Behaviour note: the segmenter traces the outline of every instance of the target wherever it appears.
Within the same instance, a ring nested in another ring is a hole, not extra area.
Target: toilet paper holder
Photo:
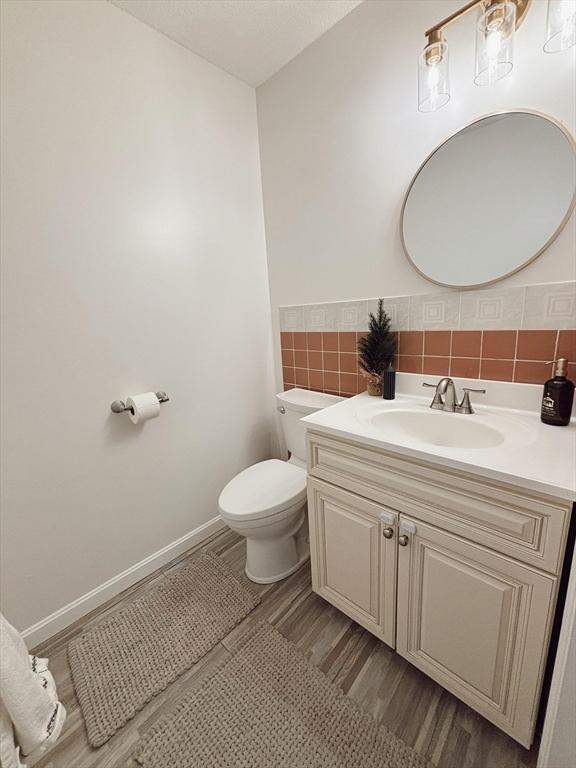
[[[131,408],[127,406],[125,402],[121,400],[116,400],[111,403],[111,411],[118,414],[127,411],[133,412]],[[166,393],[162,391],[159,391],[155,393],[161,405],[163,403],[169,402],[169,398]]]

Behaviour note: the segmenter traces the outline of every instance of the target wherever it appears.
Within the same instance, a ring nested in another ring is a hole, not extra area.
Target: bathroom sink
[[[376,428],[382,430],[383,436],[392,439],[414,440],[434,446],[471,449],[478,448],[492,448],[504,443],[505,435],[493,426],[475,420],[469,415],[452,414],[431,410],[393,410],[373,414],[366,419]]]
[[[305,417],[310,433],[324,433],[328,439],[335,436],[366,448],[374,447],[385,452],[437,464],[506,482],[514,482],[538,492],[556,495],[561,491],[566,499],[576,498],[576,421],[562,430],[542,423],[540,417],[541,388],[522,389],[527,385],[501,384],[491,383],[482,403],[473,397],[473,414],[447,412],[430,408],[431,398],[419,395],[423,377],[399,378],[401,383],[419,394],[397,392],[394,400],[389,401],[363,393]],[[505,401],[505,406],[495,405],[490,397]],[[479,386],[477,381],[465,381],[467,386]],[[542,460],[542,455],[553,456],[554,460]],[[511,407],[517,401],[523,408]],[[319,462],[323,462],[323,457],[314,455]],[[326,451],[332,450],[327,442]]]
[[[430,408],[428,399],[406,397],[388,403],[382,400],[371,403],[364,399],[359,400],[354,412],[357,423],[364,425],[372,435],[388,443],[413,447],[422,450],[439,451],[447,455],[456,456],[467,450],[473,453],[493,451],[505,451],[532,444],[537,439],[532,424],[510,412],[480,406],[471,414],[454,413]]]

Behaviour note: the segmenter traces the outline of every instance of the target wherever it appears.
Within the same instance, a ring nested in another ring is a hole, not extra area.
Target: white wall
[[[51,0],[47,2],[6,2],[2,4],[3,182],[3,417],[2,576],[3,612],[22,630],[217,515],[217,493],[234,473],[268,454],[271,416],[270,323],[254,90],[107,3]],[[110,401],[150,389],[166,389],[171,399],[156,421],[135,428],[126,415],[111,415]]]
[[[516,37],[516,61],[513,73],[494,86],[484,89],[473,84],[475,13],[453,24],[446,33],[451,51],[452,98],[448,105],[436,113],[422,114],[417,111],[417,58],[425,42],[423,31],[463,4],[460,0],[367,0],[257,90],[268,255],[273,311],[279,305],[444,291],[418,275],[403,254],[399,233],[399,216],[405,190],[422,160],[444,139],[469,122],[488,113],[517,107],[547,112],[574,130],[576,107],[575,49],[560,55],[543,54],[546,2],[535,0]],[[540,259],[506,281],[510,285],[563,281],[576,279],[574,216],[569,227]]]

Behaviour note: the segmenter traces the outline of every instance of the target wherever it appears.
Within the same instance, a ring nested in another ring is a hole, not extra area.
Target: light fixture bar
[[[441,31],[446,26],[458,19],[476,7],[481,6],[487,9],[490,5],[495,4],[495,0],[473,0],[446,17],[441,21],[429,28],[425,33],[425,37],[429,38],[430,36]],[[516,6],[516,28],[518,28],[525,17],[529,7],[531,0],[511,0]]]
[[[458,19],[464,15],[469,11],[485,2],[485,0],[473,0],[464,6],[451,14],[425,32],[425,37],[429,38],[432,35],[441,31],[443,27]]]

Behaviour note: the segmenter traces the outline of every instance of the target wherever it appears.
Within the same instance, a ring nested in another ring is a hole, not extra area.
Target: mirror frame
[[[530,114],[547,120],[555,125],[567,137],[576,158],[576,141],[566,126],[556,119],[545,113],[529,109],[515,108],[486,114],[469,122],[451,134],[431,151],[417,169],[405,193],[400,214],[400,236],[403,250],[409,262],[418,274],[430,282],[444,287],[465,290],[488,286],[492,285],[520,271],[537,259],[554,241],[567,224],[576,206],[576,187],[566,213],[559,225],[542,247],[518,267],[492,280],[480,283],[474,283],[463,285],[457,285],[441,282],[426,275],[414,262],[407,248],[404,236],[404,214],[410,193],[421,171],[431,158],[446,144],[455,136],[471,126],[487,118],[510,114]]]

